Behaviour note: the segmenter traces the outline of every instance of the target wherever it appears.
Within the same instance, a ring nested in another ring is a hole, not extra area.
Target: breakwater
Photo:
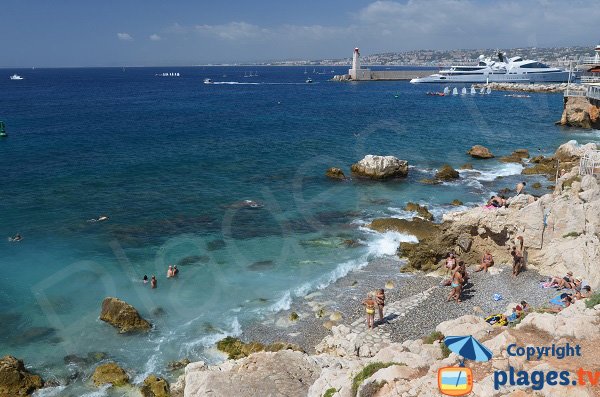
[[[414,78],[424,77],[432,74],[432,70],[393,70],[375,71],[368,69],[361,69],[361,72],[367,72],[365,73],[360,73],[359,78],[353,79],[350,74],[336,75],[332,78],[332,81],[408,81]]]

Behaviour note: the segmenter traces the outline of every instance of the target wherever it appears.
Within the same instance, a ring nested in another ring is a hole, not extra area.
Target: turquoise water
[[[163,373],[166,362],[184,357],[211,361],[219,359],[210,348],[222,336],[240,334],[246,325],[290,306],[290,300],[324,286],[378,256],[394,255],[398,242],[411,237],[392,233],[382,235],[367,231],[361,226],[376,216],[412,216],[400,209],[410,200],[429,205],[438,219],[456,197],[468,206],[480,204],[490,193],[520,181],[521,166],[495,161],[473,161],[464,152],[474,144],[483,144],[501,156],[523,146],[533,154],[552,152],[558,144],[573,138],[583,142],[598,139],[598,134],[564,130],[552,124],[561,116],[561,94],[534,94],[529,98],[507,98],[503,93],[458,97],[430,97],[423,93],[436,87],[396,82],[349,84],[328,82],[331,75],[311,75],[315,83],[305,84],[304,68],[260,68],[256,78],[243,78],[250,68],[192,68],[65,69],[7,70],[0,82],[0,119],[6,122],[9,138],[0,141],[0,237],[19,233],[25,238],[19,243],[0,242],[0,352],[19,356],[45,376],[64,375],[63,355],[103,351],[137,373],[137,381],[150,372]],[[329,166],[338,166],[349,172],[349,165],[367,154],[395,155],[411,164],[408,180],[383,183],[329,181],[322,175]],[[114,295],[131,303],[156,326],[148,335],[122,336],[98,319],[102,298]],[[456,167],[472,161],[476,171],[462,173],[461,181],[434,186],[418,183],[446,162]],[[152,290],[140,282],[143,275],[158,275],[158,289]],[[179,279],[165,279],[167,265],[180,263]],[[349,249],[344,240],[360,240],[364,245]],[[181,73],[179,78],[154,76],[165,71]],[[26,79],[12,82],[7,77],[16,71]],[[111,216],[108,222],[88,222],[99,215]],[[256,200],[260,208],[248,208],[243,200]],[[201,84],[205,77],[228,84]]]

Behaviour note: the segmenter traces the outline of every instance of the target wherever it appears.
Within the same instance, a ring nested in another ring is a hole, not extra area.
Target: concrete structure
[[[591,57],[581,57],[576,66],[576,70],[581,73],[581,77],[582,89],[576,89],[568,88],[565,92],[565,97],[574,96],[586,96],[590,102],[595,105],[600,105],[600,44],[595,47],[595,56]]]
[[[355,48],[353,53],[352,64],[352,68],[348,70],[348,75],[342,75],[334,76],[333,80],[338,81],[362,81],[385,80],[409,80],[413,78],[422,77],[431,74],[431,70],[397,70],[375,71],[368,68],[362,68],[360,64],[360,53],[359,48]]]

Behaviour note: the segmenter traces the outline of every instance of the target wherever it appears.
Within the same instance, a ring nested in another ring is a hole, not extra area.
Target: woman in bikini
[[[453,252],[449,252],[447,257],[445,265],[446,268],[449,273],[453,272],[457,262],[456,259],[455,255]]]
[[[456,271],[453,275],[451,283],[452,290],[448,297],[447,301],[451,301],[453,299],[458,303],[462,302],[461,301],[460,297],[462,290],[463,281],[464,281],[463,277],[460,271]]]
[[[485,254],[483,256],[481,263],[475,270],[475,272],[484,271],[484,272],[488,272],[488,268],[492,266],[493,266],[494,262],[491,254],[488,249]]]
[[[374,323],[375,311],[376,301],[372,299],[372,294],[368,292],[367,298],[361,303],[365,306],[367,321],[367,326],[370,330],[374,328]]]
[[[376,294],[375,296],[375,300],[377,304],[379,315],[379,319],[380,323],[383,323],[384,319],[384,315],[383,310],[384,312],[385,298],[385,293],[384,289],[379,289]]]

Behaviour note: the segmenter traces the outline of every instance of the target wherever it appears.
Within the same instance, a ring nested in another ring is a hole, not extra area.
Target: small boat
[[[450,90],[449,87],[446,86],[443,91],[444,95],[448,95],[450,94]]]
[[[213,83],[212,79],[208,78],[205,78],[203,83],[206,84],[213,84]]]
[[[470,90],[470,94],[473,95],[477,94],[476,93],[476,90],[474,86],[471,86]]]
[[[305,75],[308,74],[306,67],[304,73]]]
[[[5,125],[3,121],[0,121],[0,138],[8,136],[5,130]]]
[[[22,78],[21,76],[17,74],[14,74],[10,76],[10,80],[23,80],[23,76]]]
[[[492,93],[491,92],[491,88],[488,86],[485,93],[488,94]]]
[[[465,95],[467,94],[467,90],[466,87],[463,87],[461,91],[461,95]]]
[[[485,87],[481,87],[480,92],[479,90],[479,94],[484,94],[485,92]]]
[[[308,78],[307,78],[305,82],[308,83],[313,83],[313,81],[310,77]]]
[[[458,91],[456,87],[454,87],[452,91],[452,95],[458,95]]]

